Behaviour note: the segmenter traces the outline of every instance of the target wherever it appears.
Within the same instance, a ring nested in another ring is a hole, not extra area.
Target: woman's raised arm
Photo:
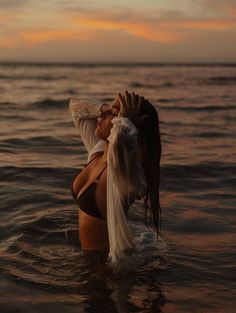
[[[72,99],[69,104],[69,109],[75,126],[78,130],[81,138],[88,153],[88,162],[92,155],[97,152],[104,151],[105,149],[105,142],[96,136],[95,131],[97,124],[97,118],[99,115],[100,109],[100,105],[88,103],[87,102],[74,99]]]

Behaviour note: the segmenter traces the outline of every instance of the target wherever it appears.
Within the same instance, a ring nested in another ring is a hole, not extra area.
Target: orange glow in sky
[[[117,61],[132,62],[153,62],[170,61],[179,62],[190,61],[197,62],[206,61],[236,62],[236,5],[232,0],[212,1],[183,1],[177,9],[172,0],[166,1],[165,0],[145,2],[138,0],[135,5],[124,0],[112,0],[109,6],[105,0],[95,0],[89,4],[84,3],[83,5],[71,0],[63,1],[59,4],[57,0],[40,3],[31,0],[0,3],[0,61],[10,60],[15,61],[45,61],[49,60],[79,62],[87,61],[96,62]]]

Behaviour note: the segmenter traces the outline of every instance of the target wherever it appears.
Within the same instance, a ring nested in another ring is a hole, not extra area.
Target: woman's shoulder
[[[100,152],[96,152],[90,155],[90,161],[88,162],[90,162],[97,158],[98,160],[101,156],[102,158],[102,155],[105,153],[102,151],[98,151]]]
[[[96,144],[94,146],[89,153],[87,161],[88,163],[93,157],[94,159],[94,156],[100,153],[101,154],[103,154],[105,149],[105,142],[102,140],[98,140]]]

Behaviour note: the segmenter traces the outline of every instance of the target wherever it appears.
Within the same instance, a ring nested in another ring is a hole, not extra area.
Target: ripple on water
[[[84,288],[84,284],[94,279],[99,279],[107,273],[116,277],[127,275],[137,275],[144,276],[153,271],[157,271],[166,268],[167,264],[165,257],[167,249],[165,242],[162,238],[157,242],[155,234],[148,231],[141,221],[132,222],[130,225],[135,236],[135,240],[137,247],[136,251],[125,260],[114,272],[108,267],[104,268],[101,261],[101,257],[97,255],[84,255],[81,250],[78,242],[69,243],[70,237],[64,235],[62,240],[55,239],[51,242],[46,238],[49,233],[52,238],[58,235],[54,228],[55,224],[40,223],[41,227],[46,225],[49,229],[44,227],[44,236],[39,240],[34,240],[35,233],[31,224],[39,223],[36,221],[28,224],[21,236],[10,239],[6,239],[8,242],[2,252],[0,260],[2,272],[6,277],[18,280],[27,285],[33,285],[40,288],[46,287],[49,290],[61,290],[71,292],[77,291]]]

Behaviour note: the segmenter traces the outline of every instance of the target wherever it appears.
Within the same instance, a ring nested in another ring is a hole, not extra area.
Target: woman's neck
[[[103,154],[101,158],[100,159],[103,163],[103,161],[106,162],[107,160],[107,155],[109,144],[109,142],[105,142],[105,149]]]

